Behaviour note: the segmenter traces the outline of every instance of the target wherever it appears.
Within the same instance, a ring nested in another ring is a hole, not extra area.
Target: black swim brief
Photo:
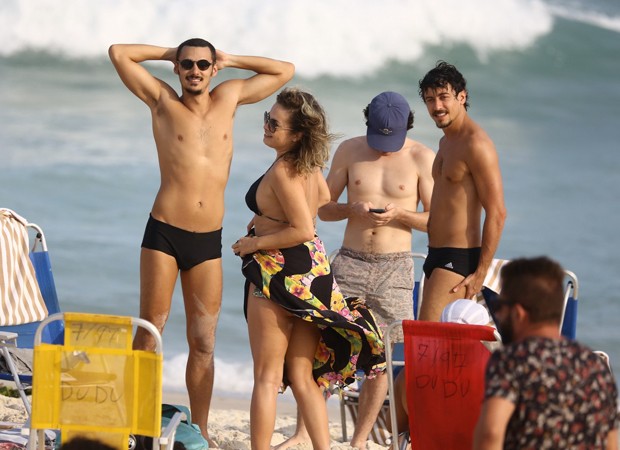
[[[203,232],[199,233],[187,231],[157,220],[149,216],[141,246],[145,248],[160,251],[174,257],[180,270],[185,271],[207,260],[222,258],[222,229],[209,232]]]
[[[441,268],[461,275],[466,277],[475,272],[478,266],[481,249],[480,247],[472,248],[461,248],[445,247],[437,248],[429,247],[428,253],[424,263],[423,268],[426,278],[430,279],[432,273],[435,268]]]

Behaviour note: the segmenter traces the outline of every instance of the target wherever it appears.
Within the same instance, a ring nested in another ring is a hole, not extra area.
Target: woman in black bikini
[[[246,278],[246,311],[251,349],[254,362],[254,386],[251,405],[251,440],[253,449],[269,449],[275,422],[277,395],[282,385],[291,387],[315,449],[329,449],[330,443],[326,405],[320,388],[351,383],[358,367],[371,376],[385,369],[382,338],[373,317],[362,300],[354,298],[344,299],[332,276],[327,255],[322,242],[315,233],[315,222],[318,208],[329,201],[330,193],[322,173],[329,157],[329,146],[334,137],[328,131],[325,112],[311,94],[289,88],[282,91],[270,111],[264,114],[264,143],[276,151],[276,159],[267,172],[252,185],[246,196],[246,203],[255,214],[248,227],[250,234],[241,238],[232,246],[234,252],[243,258],[243,273]]]

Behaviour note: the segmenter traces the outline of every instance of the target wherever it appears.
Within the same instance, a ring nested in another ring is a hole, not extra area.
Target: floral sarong
[[[335,385],[340,386],[352,383],[355,379],[355,370],[363,370],[367,376],[372,377],[385,370],[384,346],[380,330],[371,311],[367,307],[362,299],[354,297],[344,298],[333,276],[322,241],[316,235],[313,240],[290,248],[274,250],[262,250],[245,257],[242,270],[246,280],[246,303],[249,282],[253,283],[269,299],[301,319],[314,323],[320,328],[321,336],[314,363],[313,376],[319,385],[328,388]]]

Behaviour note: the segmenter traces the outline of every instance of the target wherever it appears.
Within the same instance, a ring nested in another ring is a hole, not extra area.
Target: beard
[[[503,345],[507,345],[514,342],[514,328],[509,317],[505,320],[497,323],[498,330],[501,336]]]
[[[442,122],[435,121],[436,125],[436,127],[441,129],[449,127],[452,123],[453,121],[454,120],[450,119],[448,121]]]
[[[203,92],[204,94],[204,89],[190,88],[185,88],[184,91],[188,94],[193,96],[197,96],[202,94]]]
[[[452,124],[453,120],[447,115],[447,111],[436,111],[446,113],[445,119],[446,119],[445,121],[441,121],[445,118],[436,118],[433,114],[433,118],[435,122],[437,128],[438,128],[442,129],[448,127]]]

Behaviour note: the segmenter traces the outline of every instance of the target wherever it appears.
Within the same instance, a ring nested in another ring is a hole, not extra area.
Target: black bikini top
[[[273,218],[269,216],[262,214],[258,206],[256,198],[258,187],[264,176],[264,174],[260,177],[251,185],[246,194],[245,199],[246,204],[250,210],[259,216],[264,217],[273,221],[284,224],[289,224],[289,222],[284,220]]]

